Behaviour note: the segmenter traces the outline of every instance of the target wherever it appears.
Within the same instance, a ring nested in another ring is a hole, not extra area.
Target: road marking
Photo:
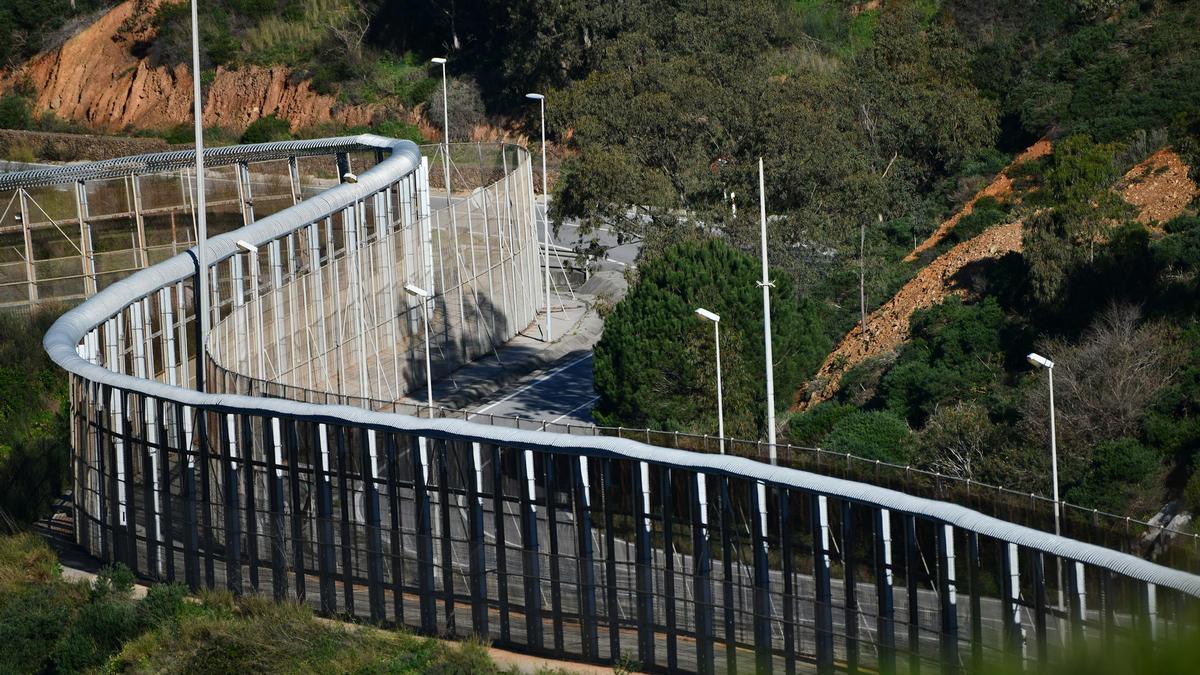
[[[488,410],[555,376],[561,372],[593,356],[590,352],[576,359],[569,363],[556,368],[540,376],[505,396],[477,410],[466,418],[468,420],[477,415],[484,413]]]
[[[549,424],[554,424],[584,407],[598,400],[599,396],[596,395],[573,409],[549,422]]]

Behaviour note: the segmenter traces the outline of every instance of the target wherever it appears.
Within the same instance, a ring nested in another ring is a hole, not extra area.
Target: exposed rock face
[[[0,91],[27,77],[36,91],[35,107],[38,112],[52,112],[62,118],[82,123],[99,130],[116,131],[128,128],[165,128],[192,121],[192,80],[189,67],[155,67],[129,53],[128,44],[118,37],[118,29],[135,10],[135,3],[130,0],[119,5],[58,48],[36,56],[19,70],[0,76]],[[218,69],[206,95],[204,125],[240,130],[264,115],[274,115],[288,120],[295,129],[333,121],[349,125],[367,124],[382,107],[374,105],[350,106],[339,104],[334,97],[314,92],[309,81],[292,81],[286,68],[249,66],[234,70]]]

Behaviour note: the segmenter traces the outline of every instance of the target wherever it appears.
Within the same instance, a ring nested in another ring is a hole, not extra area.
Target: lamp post
[[[760,214],[761,240],[762,280],[757,284],[762,288],[765,362],[767,406],[768,445],[770,463],[777,464],[777,457],[774,400],[773,363],[770,306],[770,289],[773,285],[769,278],[767,246],[767,226],[765,196],[765,185],[763,161],[760,156],[759,163]]]
[[[525,98],[539,102],[541,127],[541,152],[543,195],[543,213],[545,264],[544,283],[545,287],[546,323],[547,342],[553,341],[552,326],[552,319],[550,307],[550,237],[548,217],[548,181],[547,177],[545,119],[545,96],[538,93],[527,93]]]
[[[449,136],[450,130],[448,122],[448,83],[446,65],[448,59],[441,57],[436,57],[431,59],[431,63],[441,66],[443,90],[443,148],[444,156],[443,161],[445,185],[447,193],[447,203],[450,201],[451,190],[449,162]]]
[[[209,327],[208,305],[209,301],[207,258],[206,248],[207,244],[206,199],[204,168],[204,151],[202,117],[202,101],[201,94],[197,0],[192,0],[191,5],[193,100],[196,180],[197,190],[196,202],[197,220],[197,252],[196,256],[198,281],[196,291],[195,309],[197,325],[196,388],[200,391],[204,391],[204,380],[205,364],[204,353]]]
[[[430,354],[431,348],[429,333],[428,299],[432,296],[430,292],[411,283],[404,286],[405,291],[411,295],[420,298],[423,314],[425,350],[425,359],[427,398],[430,419],[434,418],[434,401],[432,389],[431,360]]]
[[[1030,364],[1046,370],[1048,376],[1050,423],[1050,441],[1052,472],[1052,485],[1054,506],[1055,534],[1061,536],[1060,515],[1060,504],[1057,459],[1055,417],[1053,375],[1054,362],[1036,353],[1028,353],[1027,360]],[[1057,562],[1058,609],[1062,612],[1064,604],[1064,596],[1062,586],[1062,561],[1058,558]],[[1060,634],[1064,632],[1064,624],[1060,619]],[[1065,634],[1061,637],[1065,642]]]
[[[715,341],[717,381],[716,390],[717,398],[719,447],[721,454],[725,454],[722,390],[719,329],[720,316],[703,308],[698,308],[694,311],[701,319],[713,322]]]

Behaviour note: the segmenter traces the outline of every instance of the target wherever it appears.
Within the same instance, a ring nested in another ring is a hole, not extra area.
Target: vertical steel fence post
[[[227,413],[223,424],[219,424],[220,434],[224,447],[221,458],[223,469],[222,479],[224,518],[225,572],[227,589],[236,596],[242,594],[241,559],[241,531],[239,517],[240,505],[238,479],[238,444],[234,413]]]
[[[977,671],[983,667],[983,639],[981,606],[980,571],[981,564],[978,534],[974,532],[968,532],[968,578],[970,586],[970,605],[972,668]]]
[[[420,628],[423,633],[437,634],[436,601],[434,587],[434,572],[432,522],[428,485],[429,473],[429,461],[426,437],[418,436],[413,439],[417,447],[417,452],[411,452],[414,466],[414,505],[416,512],[418,583],[418,594],[420,609]]]
[[[891,517],[889,509],[878,509],[874,512],[875,522],[875,576],[877,607],[877,616],[876,627],[879,656],[879,671],[884,675],[893,675],[896,671],[895,636],[894,603],[893,595],[894,575],[892,555]]]
[[[907,646],[910,673],[919,673],[921,657],[920,648],[919,578],[921,567],[921,560],[917,536],[915,515],[905,514],[904,519],[905,553],[905,573],[907,604],[907,631],[908,641]]]
[[[289,418],[282,421],[287,462],[288,494],[293,561],[293,578],[295,599],[299,602],[304,602],[307,596],[306,573],[307,569],[305,551],[307,547],[304,537],[305,526],[308,521],[310,512],[302,506],[300,483],[300,460],[299,435],[297,429],[297,421]],[[313,470],[313,483],[316,477]],[[315,463],[310,460],[310,467]]]
[[[405,619],[403,598],[404,594],[404,559],[402,555],[403,531],[401,516],[402,503],[400,496],[400,484],[397,443],[394,433],[385,433],[385,447],[387,466],[388,503],[390,520],[389,545],[390,543],[389,559],[393,612],[393,623],[399,626],[405,624]]]
[[[485,532],[483,509],[483,480],[482,449],[479,442],[471,442],[471,475],[467,483],[469,504],[468,519],[469,534],[468,534],[470,589],[472,613],[472,632],[486,640],[488,636],[488,595],[486,561]]]
[[[815,596],[814,601],[817,669],[821,673],[832,673],[834,656],[833,641],[832,591],[830,567],[829,518],[828,497],[820,494],[811,494],[810,499],[810,507],[812,522],[812,553],[814,569]]]
[[[595,576],[592,535],[590,483],[588,461],[587,456],[580,456],[577,462],[571,462],[572,472],[572,481],[575,492],[575,508],[578,578],[578,590],[580,597],[580,622],[582,633],[582,654],[584,658],[594,660],[599,658],[595,590]]]
[[[546,514],[548,527],[552,622],[554,653],[559,656],[563,655],[564,638],[563,631],[563,618],[561,584],[561,573],[557,508],[557,496],[556,455],[546,453],[543,457],[543,468],[545,484]]]
[[[264,419],[264,430],[268,435],[263,446],[270,445],[271,451],[267,454],[268,496],[270,504],[270,519],[269,519],[271,551],[272,585],[273,597],[279,602],[287,599],[286,524],[284,513],[284,493],[282,471],[282,432],[279,417],[273,417],[268,420]]]
[[[255,463],[253,424],[254,420],[248,415],[240,415],[242,439],[241,446],[245,460],[243,472],[245,515],[246,549],[251,591],[257,594],[259,589],[258,523],[258,509],[257,470]]]
[[[635,543],[636,569],[635,567],[637,607],[638,658],[644,667],[653,667],[655,660],[655,641],[656,633],[654,621],[653,556],[651,541],[649,467],[646,462],[640,462],[634,474],[634,519],[636,531]]]
[[[325,615],[336,613],[336,593],[335,586],[336,562],[333,523],[332,488],[330,481],[330,459],[327,428],[323,422],[315,425],[320,458],[319,464],[316,468],[317,496],[317,535],[320,611]]]
[[[693,581],[695,601],[695,630],[696,636],[697,670],[701,675],[710,675],[715,671],[713,603],[711,581],[712,566],[708,520],[707,478],[704,473],[698,471],[693,474],[694,484],[691,491],[693,518],[693,547],[695,559],[693,570]]]
[[[1034,618],[1035,634],[1037,642],[1037,660],[1040,665],[1046,665],[1048,656],[1047,613],[1048,609],[1046,599],[1046,580],[1044,570],[1044,560],[1043,555],[1040,551],[1028,550],[1032,575],[1034,595]]]
[[[937,530],[940,611],[941,615],[941,659],[943,672],[949,674],[959,672],[957,598],[954,546],[954,530],[952,525],[940,524]]]
[[[726,672],[731,673],[737,672],[737,650],[733,577],[733,517],[734,511],[728,476],[720,476],[719,481],[721,508],[722,557],[723,567],[723,611],[726,660]]]
[[[1072,643],[1077,648],[1082,650],[1085,646],[1085,623],[1087,619],[1085,572],[1083,563],[1075,561],[1066,561],[1070,616],[1072,629]]]
[[[501,643],[508,644],[511,640],[508,590],[509,584],[507,545],[505,522],[506,518],[504,506],[505,501],[503,485],[504,478],[502,461],[503,455],[500,445],[491,445],[492,493],[491,493],[495,539],[497,599],[499,607],[500,637]]]
[[[667,670],[674,671],[678,670],[675,582],[675,572],[674,567],[675,555],[673,537],[673,516],[674,504],[672,478],[672,472],[669,468],[661,467],[659,472],[662,538],[663,539],[662,550],[665,561],[663,574],[664,608],[667,637]]]
[[[843,499],[841,503],[841,553],[843,568],[844,606],[844,618],[846,650],[846,671],[852,675],[859,671],[859,601],[857,593],[857,580],[855,574],[857,562],[853,506],[849,500]]]
[[[617,583],[617,571],[613,505],[619,494],[619,488],[614,482],[612,459],[601,458],[604,531],[606,600],[606,605],[609,635],[609,658],[615,660],[621,657],[620,639],[619,606]]]
[[[783,581],[782,609],[785,668],[786,675],[794,675],[796,668],[796,626],[795,607],[796,597],[794,561],[793,530],[795,526],[792,514],[792,491],[781,488],[778,494],[778,521],[782,561],[781,570]]]
[[[361,440],[361,468],[359,473],[363,476],[367,534],[367,571],[369,616],[373,622],[381,623],[385,620],[383,574],[383,553],[381,525],[381,513],[378,490],[379,470],[376,432],[373,428],[359,432],[366,437]]]
[[[521,497],[519,504],[522,519],[524,594],[527,646],[536,651],[543,649],[542,597],[538,539],[538,520],[536,512],[536,477],[533,452],[529,450],[522,450],[523,462],[519,463],[519,480],[522,485],[519,489]]]
[[[1002,577],[1001,582],[1004,613],[1004,633],[1009,651],[1015,657],[1024,660],[1025,639],[1021,623],[1019,597],[1020,591],[1020,570],[1018,545],[1014,543],[1002,542],[1001,567]]]
[[[434,439],[437,454],[438,488],[438,513],[441,525],[440,529],[441,577],[443,588],[445,623],[445,634],[452,636],[457,635],[452,537],[450,514],[451,505],[449,498],[449,446],[451,441],[439,439]]]

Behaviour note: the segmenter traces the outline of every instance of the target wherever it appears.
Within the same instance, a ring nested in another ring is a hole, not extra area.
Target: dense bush
[[[133,574],[122,566],[104,568],[92,584],[65,581],[52,551],[35,535],[0,536],[0,673],[144,672],[171,673],[308,672],[487,674],[500,672],[482,643],[473,640],[457,647],[434,640],[364,627],[342,626],[315,618],[308,606],[253,597],[235,599],[227,593],[206,593],[196,602],[185,602],[187,590],[179,585],[154,585],[141,600],[133,598]]]
[[[240,142],[245,144],[287,140],[291,139],[290,123],[273,115],[266,115],[256,120],[250,124],[240,138]]]
[[[27,98],[15,93],[8,93],[0,97],[0,128],[11,129],[29,129],[32,123],[32,115],[30,102]]]
[[[479,88],[474,82],[458,78],[448,79],[448,87],[445,93],[448,102],[450,131],[449,136],[451,141],[469,140],[473,128],[484,121],[484,106]],[[430,90],[426,97],[426,117],[435,128],[442,130],[444,119],[443,93],[441,85]]]
[[[833,401],[825,401],[791,418],[788,423],[787,434],[790,443],[801,446],[812,447],[819,446],[824,439],[842,419],[855,412],[856,407]]]
[[[41,515],[64,490],[69,464],[70,444],[66,379],[41,348],[41,337],[57,313],[47,310],[37,312],[31,317],[13,313],[0,313],[0,486],[0,508],[21,525],[31,522]]]
[[[966,304],[956,297],[950,297],[940,305],[913,313],[910,339],[901,349],[896,363],[882,379],[880,396],[887,408],[919,427],[940,403],[947,400],[980,398],[986,395],[990,387],[1004,377],[1007,350],[1012,339],[1018,339],[996,301],[990,297],[978,304]]]
[[[856,411],[844,417],[836,423],[821,445],[825,449],[840,453],[848,453],[862,458],[875,459],[898,464],[905,464],[912,460],[915,447],[915,439],[908,425],[903,418],[886,411]]]

